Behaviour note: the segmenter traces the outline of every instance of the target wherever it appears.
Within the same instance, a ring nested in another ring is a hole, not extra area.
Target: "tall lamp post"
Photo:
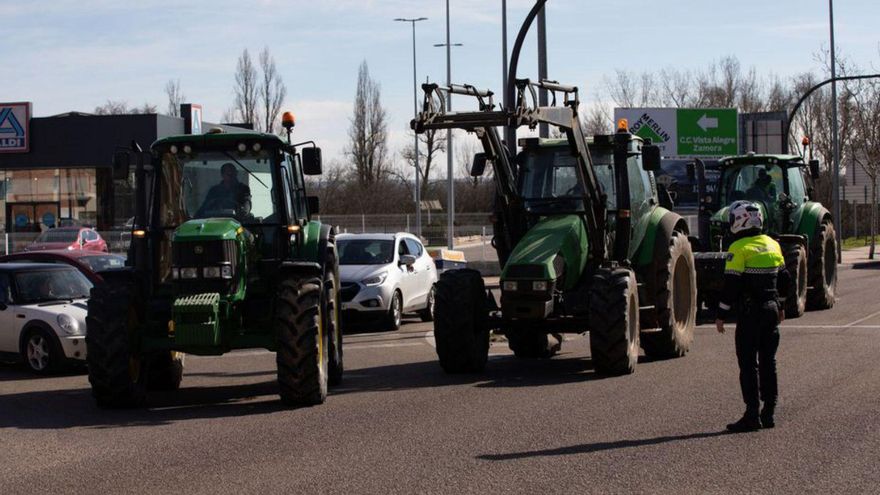
[[[832,151],[833,171],[832,184],[833,182],[832,198],[834,213],[834,218],[836,222],[841,222],[841,213],[839,193],[840,181],[839,182],[840,166],[840,154],[838,134],[838,106],[836,80],[836,59],[834,35],[833,6],[833,0],[829,0],[829,14],[830,36],[832,92]],[[835,229],[837,251],[836,255],[839,264],[842,256],[841,249],[841,233]]]
[[[421,238],[421,215],[420,184],[421,176],[419,162],[419,143],[418,134],[414,134],[414,161],[416,174],[415,187],[416,219],[416,235]],[[426,17],[418,18],[395,18],[394,21],[411,23],[412,27],[413,51],[413,84],[414,118],[418,117],[418,107],[416,51],[415,23],[426,20]]]
[[[447,161],[447,230],[447,244],[450,250],[454,248],[454,211],[455,204],[453,154],[453,139],[452,130],[448,128],[447,133],[446,149]],[[451,77],[451,47],[462,47],[463,43],[450,43],[450,29],[449,0],[446,0],[446,43],[434,44],[434,47],[446,47],[447,69],[447,74],[446,83],[448,87],[452,84]],[[452,95],[448,92],[447,97],[446,111],[450,111],[452,107]]]

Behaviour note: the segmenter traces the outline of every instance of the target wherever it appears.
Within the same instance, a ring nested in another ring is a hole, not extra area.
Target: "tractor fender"
[[[335,238],[336,234],[335,230],[331,225],[322,223],[317,221],[310,221],[303,230],[304,234],[301,255],[298,262],[293,262],[298,265],[305,263],[311,263],[320,266],[320,273],[323,274],[325,262],[328,254],[328,250],[335,249]]]
[[[648,218],[648,223],[645,236],[641,244],[634,257],[635,265],[639,267],[644,267],[650,265],[655,258],[655,254],[660,249],[666,249],[668,241],[674,231],[678,231],[688,237],[690,233],[687,223],[684,218],[679,215],[664,208],[658,207],[651,214]]]
[[[832,221],[832,214],[820,203],[816,202],[806,202],[803,207],[803,212],[795,233],[807,237],[807,246],[811,245],[817,226],[827,220]]]

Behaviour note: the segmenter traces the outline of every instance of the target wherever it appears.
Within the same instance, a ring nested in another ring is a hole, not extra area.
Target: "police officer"
[[[777,399],[777,377],[775,357],[779,342],[778,324],[784,319],[784,302],[790,280],[779,244],[771,238],[761,234],[763,223],[762,213],[758,206],[748,201],[736,201],[729,208],[729,226],[734,238],[727,255],[723,290],[716,325],[718,333],[725,333],[724,319],[735,310],[737,318],[735,337],[736,353],[740,372],[739,377],[742,395],[747,410],[741,419],[726,426],[728,430],[736,433],[774,427],[774,415]],[[758,408],[763,399],[763,410]]]

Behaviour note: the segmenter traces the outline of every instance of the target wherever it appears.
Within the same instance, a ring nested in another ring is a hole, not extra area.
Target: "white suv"
[[[28,368],[37,373],[47,373],[57,370],[70,361],[84,362],[86,358],[86,346],[85,342],[87,303],[92,283],[75,268],[70,265],[8,262],[0,264],[0,354],[23,359]]]
[[[438,276],[434,261],[428,254],[419,239],[408,233],[390,234],[343,234],[336,237],[339,259],[341,287],[340,295],[345,319],[379,319],[385,329],[396,330],[401,326],[402,313],[417,312],[424,322],[433,320],[434,288]]]

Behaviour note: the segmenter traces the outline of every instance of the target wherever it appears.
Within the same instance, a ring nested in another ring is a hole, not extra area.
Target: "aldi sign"
[[[29,127],[31,112],[31,106],[30,102],[19,102],[17,103],[0,103],[0,153],[25,153],[29,151]]]
[[[661,155],[665,157],[718,157],[738,154],[738,115],[736,109],[693,109],[671,108],[616,108],[614,113],[615,119],[626,118],[629,126],[629,132],[644,138],[650,138],[652,142],[660,147]]]

